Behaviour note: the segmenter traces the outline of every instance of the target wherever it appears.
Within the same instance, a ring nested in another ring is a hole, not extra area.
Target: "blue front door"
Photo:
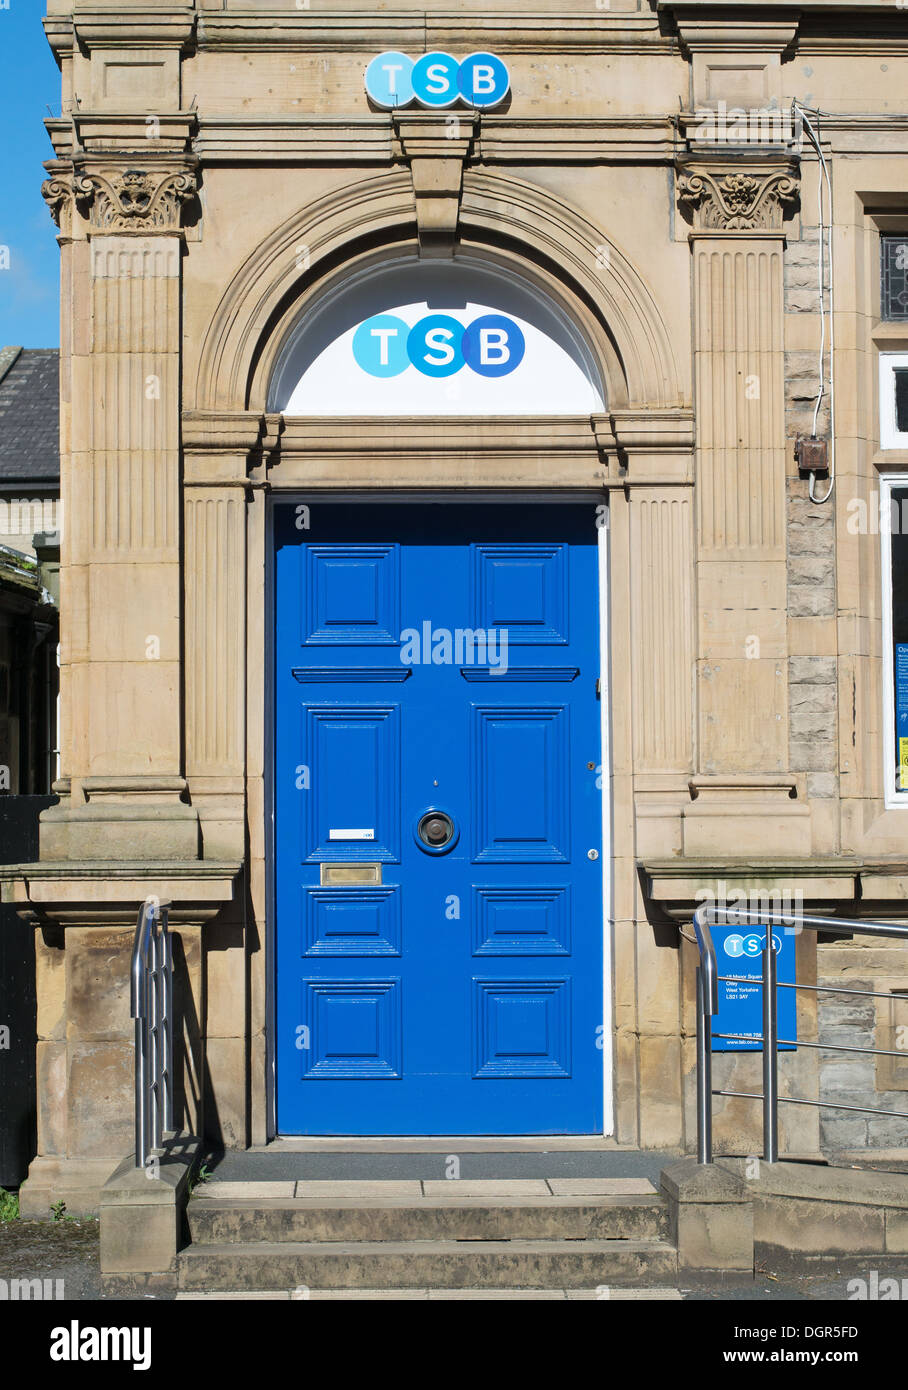
[[[307,508],[280,504],[275,513],[275,828],[277,1125],[281,1134],[532,1134],[602,1131],[602,876],[597,541],[595,506],[369,503],[359,506],[314,502]]]

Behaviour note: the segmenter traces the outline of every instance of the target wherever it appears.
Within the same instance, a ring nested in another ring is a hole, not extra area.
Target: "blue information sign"
[[[766,928],[761,926],[717,925],[713,929],[719,976],[744,977],[744,981],[719,981],[719,1012],[712,1019],[713,1051],[762,1051],[761,1039],[763,1031],[762,952],[766,937]],[[777,982],[796,983],[795,957],[796,935],[777,925],[772,932],[776,954]],[[781,987],[778,991],[778,1037],[797,1041],[796,991]],[[757,1041],[717,1038],[715,1033],[733,1033]],[[779,1050],[793,1050],[789,1045]]]
[[[899,790],[908,790],[908,644],[897,643],[895,650],[895,679],[896,729],[898,760],[897,786]]]

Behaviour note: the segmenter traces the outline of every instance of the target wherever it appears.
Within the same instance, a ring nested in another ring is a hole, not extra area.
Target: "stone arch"
[[[587,335],[613,407],[668,408],[682,403],[677,368],[665,325],[645,281],[621,250],[582,214],[531,182],[469,169],[464,174],[458,249],[486,258],[537,283],[569,313]],[[401,169],[348,184],[295,213],[265,239],[234,275],[211,321],[202,346],[194,401],[186,405],[195,410],[264,410],[271,370],[288,333],[313,298],[352,269],[380,262],[392,246],[398,253],[417,249],[416,224],[410,171]]]

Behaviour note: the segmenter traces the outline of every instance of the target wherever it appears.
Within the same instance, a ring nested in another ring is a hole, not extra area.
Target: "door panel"
[[[309,531],[296,530],[296,507],[277,506],[275,516],[275,756],[276,1050],[278,1130],[285,1134],[596,1133],[602,1127],[602,948],[600,751],[597,536],[593,506],[468,505],[456,503],[339,505],[312,504]]]

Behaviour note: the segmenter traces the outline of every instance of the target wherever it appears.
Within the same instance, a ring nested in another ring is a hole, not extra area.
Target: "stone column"
[[[697,437],[697,571],[700,621],[697,670],[698,718],[697,771],[691,782],[692,803],[684,820],[684,852],[692,856],[809,854],[810,814],[797,780],[789,775],[786,612],[783,222],[799,193],[792,162],[778,158],[743,164],[724,156],[684,164],[680,171],[679,203],[691,222]]]
[[[811,821],[803,777],[790,772],[789,750],[786,525],[786,451],[783,259],[786,217],[800,193],[794,163],[781,157],[733,161],[726,155],[686,163],[680,170],[679,202],[692,224],[694,339],[697,419],[698,751],[690,804],[683,818],[683,854],[720,867],[703,875],[705,889],[720,903],[739,897],[723,877],[726,872],[748,881],[747,865],[760,860],[773,863],[811,854]],[[726,1152],[758,1152],[760,1117],[752,1101],[729,1101],[715,1108],[716,1137]],[[816,1094],[816,1057],[804,1049],[780,1059],[780,1093],[809,1097]],[[732,1053],[717,1059],[716,1084],[732,1091],[759,1092],[759,1056]],[[812,1153],[816,1143],[816,1113],[782,1106],[782,1151]],[[815,976],[813,958],[802,942],[797,977],[809,986]],[[798,1036],[815,1036],[812,1006],[801,1005]],[[777,892],[789,889],[784,870],[772,871]]]
[[[180,337],[181,211],[195,191],[190,159],[172,151],[135,156],[132,144],[113,156],[79,152],[69,166],[62,160],[43,189],[64,239],[63,317],[62,424],[64,539],[62,560],[64,761],[60,804],[43,813],[40,862],[19,867],[3,893],[36,923],[38,1118],[38,1151],[20,1195],[23,1214],[46,1216],[52,1202],[63,1199],[71,1213],[96,1209],[101,1183],[132,1148],[134,1052],[129,1007],[130,954],[138,906],[149,893],[170,902],[174,934],[176,1125],[183,1130],[234,1131],[222,1123],[222,1096],[213,1090],[206,1062],[208,984],[201,929],[231,901],[243,851],[201,861],[198,811],[187,801],[182,710],[180,451]]]
[[[144,168],[130,168],[125,154],[114,167],[83,156],[74,173],[74,197],[87,216],[75,260],[80,276],[74,294],[85,312],[74,325],[68,486],[64,498],[67,538],[62,574],[66,635],[62,656],[67,733],[65,773],[71,798],[44,815],[41,833],[41,859],[192,859],[198,856],[197,817],[183,799],[180,699],[180,568],[179,467],[181,206],[193,195],[196,182],[184,163],[146,154]]]

